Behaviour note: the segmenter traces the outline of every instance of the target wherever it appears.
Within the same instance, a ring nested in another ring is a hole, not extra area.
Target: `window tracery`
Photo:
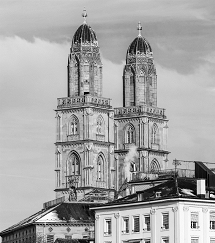
[[[73,115],[70,120],[70,124],[69,131],[70,135],[77,135],[79,132],[79,122],[77,117]]]
[[[80,175],[80,160],[79,156],[75,153],[71,153],[69,156],[68,161],[68,175]]]
[[[156,160],[158,159],[153,159],[150,165],[150,171],[156,173],[160,171],[160,166],[158,161]]]
[[[151,137],[151,143],[155,144],[159,144],[159,130],[157,124],[154,123],[152,128]]]
[[[103,155],[99,155],[97,161],[97,181],[103,181],[104,179],[104,160],[102,156]]]
[[[97,130],[96,128],[97,134],[104,135],[104,129],[105,131],[104,126],[104,121],[102,117],[103,116],[99,116],[97,119]]]
[[[132,143],[135,143],[135,129],[133,125],[132,124],[128,124],[125,129],[125,143],[130,143],[128,144]]]

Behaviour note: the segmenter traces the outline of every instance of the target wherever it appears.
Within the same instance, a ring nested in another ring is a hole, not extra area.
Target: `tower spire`
[[[83,19],[84,17],[84,22],[82,23],[86,24],[87,23],[86,18],[87,20],[87,13],[85,7],[82,14]]]
[[[140,21],[138,23],[137,30],[139,31],[138,36],[141,36],[141,32],[142,28]]]

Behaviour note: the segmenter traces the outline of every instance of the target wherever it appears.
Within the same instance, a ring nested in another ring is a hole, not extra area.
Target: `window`
[[[99,116],[97,119],[97,134],[104,135],[104,129],[105,131],[104,126],[104,121],[102,116]]]
[[[47,235],[47,243],[54,243],[54,235]]]
[[[160,166],[158,161],[156,160],[158,159],[153,159],[150,164],[150,170],[153,174],[154,171],[154,173],[158,173],[160,170]]]
[[[150,231],[150,215],[144,215],[144,226],[143,230],[148,231]]]
[[[169,214],[167,213],[163,213],[162,216],[162,220],[163,218],[162,222],[163,224],[162,229],[169,229]]]
[[[169,243],[169,238],[168,237],[164,237],[163,239],[162,237],[162,243]]]
[[[133,216],[133,230],[131,231],[135,232],[139,232],[140,231],[140,227],[139,216]]]
[[[210,243],[215,243],[215,238],[210,238]]]
[[[104,234],[107,235],[111,235],[112,230],[111,229],[112,225],[111,227],[111,219],[105,219],[105,223],[104,227],[105,225]]]
[[[68,174],[71,175],[79,175],[80,173],[80,160],[77,154],[76,153],[72,153],[72,155],[71,153],[68,159]]]
[[[70,130],[70,135],[77,135],[78,133],[78,128],[79,122],[77,117],[73,115],[70,120],[70,127],[69,132]]]
[[[129,233],[129,217],[123,217],[123,221],[122,230],[123,228],[122,233]]]
[[[133,125],[132,124],[128,124],[125,129],[125,143],[130,143],[128,144],[132,143],[135,143],[135,129]]]
[[[215,230],[215,212],[210,212],[210,228],[211,230]]]
[[[191,241],[191,243],[198,243],[199,241],[199,239],[197,238],[193,238],[192,236]]]
[[[196,229],[199,228],[198,223],[198,213],[194,212],[191,212],[191,227],[192,229]]]
[[[154,123],[152,128],[151,137],[151,143],[154,144],[159,144],[159,130],[157,124]]]
[[[97,181],[103,181],[104,179],[104,161],[102,156],[100,155],[99,154],[97,161]]]

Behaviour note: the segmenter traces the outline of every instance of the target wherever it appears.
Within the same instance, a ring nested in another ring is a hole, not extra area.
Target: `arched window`
[[[150,165],[150,172],[154,173],[158,173],[160,171],[160,167],[159,162],[155,159],[153,159]]]
[[[151,137],[151,143],[155,144],[159,144],[159,130],[157,124],[154,123],[152,128]]]
[[[135,143],[135,129],[133,125],[132,124],[128,124],[125,128],[125,143]]]
[[[80,160],[79,156],[75,153],[71,153],[68,158],[68,175],[80,175]]]
[[[102,155],[99,155],[97,161],[97,181],[103,181],[104,179],[104,160]]]
[[[135,106],[135,77],[133,72],[131,72],[130,81],[130,106]]]
[[[79,122],[77,117],[73,115],[70,119],[69,128],[70,135],[77,135],[79,132]]]
[[[97,119],[97,126],[96,130],[97,134],[104,135],[104,130],[105,130],[103,117],[100,115]]]

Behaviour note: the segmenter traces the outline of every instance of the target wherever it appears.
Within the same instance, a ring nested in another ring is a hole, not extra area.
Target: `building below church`
[[[172,242],[177,243],[215,243],[215,188],[207,188],[207,193],[205,190],[205,179],[200,180],[192,178],[172,178],[154,187],[132,194],[128,196],[100,206],[92,209],[95,209],[95,243],[103,242],[126,243],[168,243]]]

